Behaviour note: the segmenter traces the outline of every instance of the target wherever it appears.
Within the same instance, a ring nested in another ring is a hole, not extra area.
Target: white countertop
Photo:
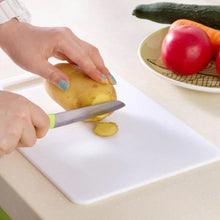
[[[28,161],[18,151],[0,160],[0,205],[14,219],[24,220],[37,219],[54,220],[59,219],[66,220],[70,219],[91,220],[103,219],[114,220],[118,219],[153,220],[165,219],[174,220],[196,220],[219,219],[220,213],[220,162],[215,163],[145,186],[87,206],[81,206],[72,203]],[[156,101],[218,147],[220,147],[220,94],[215,94],[193,91],[174,86],[154,75],[143,67],[137,55],[138,46],[144,37],[166,25],[160,24],[145,20],[138,19],[130,14],[137,4],[155,2],[157,1],[130,1],[126,0],[118,1],[103,0],[84,1],[76,0],[50,1],[46,2],[42,0],[37,1],[23,0],[26,5],[32,13],[32,23],[41,26],[68,26],[80,37],[98,47],[107,65],[118,74]],[[22,69],[16,65],[0,50],[0,79],[24,73]],[[188,1],[184,3],[219,4],[217,0]]]

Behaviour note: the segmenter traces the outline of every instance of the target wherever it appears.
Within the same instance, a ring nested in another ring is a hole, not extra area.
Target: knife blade
[[[115,111],[125,106],[126,105],[122,102],[117,100],[118,101],[112,101],[95,105],[93,105],[86,107],[76,109],[68,111],[61,112],[53,114],[48,114],[48,116],[50,120],[50,127],[51,129],[54,128],[70,124],[76,122],[82,121],[100,115]]]

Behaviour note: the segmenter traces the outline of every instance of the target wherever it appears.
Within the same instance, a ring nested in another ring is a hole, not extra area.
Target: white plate
[[[162,61],[161,56],[161,45],[164,38],[168,31],[169,27],[166,27],[155,32],[144,39],[141,43],[138,50],[139,57],[144,66],[148,68],[150,71],[175,85],[183,87],[190,89],[208,92],[220,93],[220,79],[216,71],[215,64],[214,60],[211,61],[207,68],[203,70],[198,73],[188,76],[182,76],[174,73],[170,70],[166,68]]]

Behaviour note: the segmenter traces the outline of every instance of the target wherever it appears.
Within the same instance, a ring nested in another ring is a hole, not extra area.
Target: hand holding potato
[[[45,87],[47,92],[53,100],[63,107],[66,110],[70,110],[106,102],[116,100],[116,92],[113,85],[107,84],[102,84],[95,81],[88,77],[84,71],[80,67],[73,64],[59,63],[54,66],[66,74],[69,78],[70,85],[68,91],[65,92],[59,89],[53,84],[48,81],[45,82]],[[110,114],[108,113],[88,120],[86,121],[98,121],[103,119]]]
[[[68,77],[60,70],[49,63],[48,58],[53,57],[76,64],[83,69],[88,76],[94,80],[106,84],[114,84],[116,83],[114,78],[105,66],[98,49],[86,42],[79,39],[69,28],[63,27],[37,27],[26,23],[18,22],[15,18],[6,23],[1,24],[0,33],[0,46],[11,58],[14,62],[24,69],[42,76],[65,91],[68,89],[69,83]]]
[[[0,91],[0,152],[0,157],[13,151],[17,147],[26,147],[33,146],[38,138],[44,137],[49,128],[49,119],[42,109],[31,102],[22,96],[12,93],[4,91]]]

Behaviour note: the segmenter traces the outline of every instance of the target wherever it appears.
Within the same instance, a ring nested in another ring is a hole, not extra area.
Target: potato
[[[99,122],[99,124],[98,122],[94,128],[94,133],[98,135],[99,136],[105,137],[112,136],[117,133],[118,129],[118,127],[116,123],[110,122]]]
[[[69,87],[67,91],[63,91],[48,81],[45,82],[45,88],[50,97],[56,102],[60,105],[66,110],[70,110],[88,106],[102,103],[115,100],[117,99],[115,90],[113,86],[109,84],[102,84],[95,81],[90,78],[77,66],[73,64],[64,63],[60,63],[55,65],[58,68],[64,72],[69,78],[70,83]],[[103,119],[111,113],[109,113],[102,115],[86,120],[87,121],[98,121]]]

